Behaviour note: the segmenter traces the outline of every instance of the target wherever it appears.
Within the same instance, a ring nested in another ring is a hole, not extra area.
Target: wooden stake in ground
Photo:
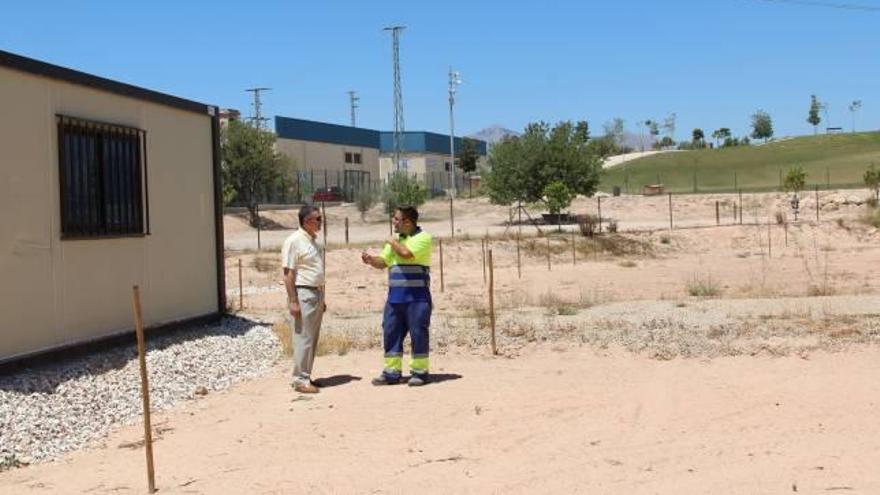
[[[672,193],[669,193],[668,197],[669,209],[669,220],[670,230],[673,230],[673,214],[672,197]]]
[[[345,217],[345,242],[347,246],[349,243],[349,221],[348,217]]]
[[[243,310],[243,294],[242,271],[242,261],[240,257],[238,260],[238,274],[240,294],[239,301],[239,310]]]
[[[742,192],[743,191],[739,190],[739,224],[742,225],[743,221],[743,207]]]
[[[716,221],[716,225],[720,225],[720,205],[719,201],[716,201],[715,203]]]
[[[572,235],[572,247],[573,265],[576,265],[576,234],[573,230]]]
[[[260,251],[261,249],[261,219],[259,213],[259,204],[255,204],[256,228],[257,226],[257,250]]]
[[[143,324],[139,288],[138,286],[133,286],[133,304],[136,328],[137,349],[138,349],[141,383],[141,388],[144,416],[144,433],[148,483],[148,493],[156,493],[152,445],[152,441],[150,411],[149,389],[145,353],[146,353],[143,329]]]
[[[597,201],[598,223],[598,232],[602,234],[602,223],[601,202],[601,196],[597,196]]]
[[[546,239],[547,241],[547,261],[548,271],[552,271],[551,264],[550,242],[550,240],[549,235]]]
[[[815,185],[816,213],[816,220],[817,224],[819,223],[820,213],[819,191],[819,189],[818,184],[816,187]]]
[[[517,264],[518,278],[521,279],[521,263],[520,240],[520,233],[518,233],[516,237],[516,248]]]
[[[787,220],[785,220],[783,225],[784,229],[785,241],[785,247],[789,246],[788,245],[788,224]]]
[[[440,273],[441,293],[445,291],[444,272],[443,246],[442,239],[438,240],[439,245],[440,267]]]
[[[481,260],[483,280],[483,284],[486,285],[486,248],[487,248],[485,239],[481,239]]]
[[[491,334],[490,333],[491,351],[493,356],[497,354],[496,343],[496,323],[494,301],[494,266],[492,254],[492,250],[490,248],[488,252],[489,276],[489,310]]]
[[[771,231],[771,224],[769,221],[767,225],[768,229],[768,258],[772,258],[772,252]]]

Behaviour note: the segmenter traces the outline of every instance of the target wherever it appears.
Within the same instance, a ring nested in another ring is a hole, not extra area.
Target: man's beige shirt
[[[295,285],[318,287],[324,287],[325,281],[324,266],[323,262],[324,248],[304,230],[301,228],[287,237],[283,244],[281,252],[282,262],[282,267],[296,270]]]

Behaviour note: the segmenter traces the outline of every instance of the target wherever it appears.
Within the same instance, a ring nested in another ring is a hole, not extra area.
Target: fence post
[[[439,246],[440,266],[440,275],[441,289],[441,293],[445,291],[444,270],[444,265],[443,246],[442,239],[438,239]]]
[[[597,196],[598,214],[598,229],[599,233],[602,233],[602,224],[601,203],[601,196]]]
[[[142,315],[141,308],[139,286],[133,286],[133,302],[135,317],[137,347],[138,351],[141,382],[141,390],[144,419],[144,433],[145,447],[148,482],[148,493],[156,493],[153,457],[150,406],[150,396],[146,364],[146,354]]]
[[[240,257],[238,260],[238,276],[240,293],[239,296],[239,311],[243,310],[243,294],[242,271],[242,261]]]
[[[517,233],[516,240],[516,246],[517,264],[518,278],[521,279],[521,264],[520,241],[520,233]]]
[[[669,213],[669,218],[670,230],[673,230],[673,212],[672,197],[672,193],[668,193]]]
[[[487,248],[485,239],[481,239],[481,260],[483,280],[483,284],[486,285],[486,248]]]
[[[259,205],[257,202],[255,205],[255,210],[257,229],[257,250],[260,251],[261,249],[261,220],[259,212]]]
[[[815,186],[816,218],[817,223],[818,225],[820,215],[820,211],[819,192],[819,186],[817,185]]]
[[[743,210],[742,191],[740,188],[739,193],[739,224],[742,225],[743,221]]]
[[[496,323],[495,319],[494,298],[494,266],[491,248],[488,252],[489,272],[489,307],[491,331],[491,351],[493,356],[497,354],[496,346],[495,329]]]
[[[716,220],[716,226],[720,226],[720,205],[719,201],[716,200],[715,204]]]
[[[349,244],[349,218],[345,216],[345,241],[346,245]]]
[[[550,239],[549,234],[546,238],[547,242],[547,261],[548,271],[552,271],[551,262],[550,241]]]
[[[572,231],[572,250],[573,262],[573,266],[576,265],[576,232]]]

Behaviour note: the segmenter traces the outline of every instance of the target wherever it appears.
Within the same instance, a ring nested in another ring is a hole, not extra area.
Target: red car
[[[344,200],[344,196],[341,189],[337,186],[331,186],[329,187],[317,188],[312,196],[313,203],[328,202],[340,202]]]

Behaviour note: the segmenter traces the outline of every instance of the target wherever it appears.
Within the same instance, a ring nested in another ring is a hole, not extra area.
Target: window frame
[[[139,128],[60,114],[56,114],[56,142],[58,149],[58,160],[61,240],[94,240],[116,238],[145,237],[150,234],[147,146],[147,131]],[[81,205],[77,212],[79,218],[74,218],[69,197],[78,194],[87,196],[88,206]],[[86,180],[96,181],[92,184],[82,185]],[[80,174],[69,174],[75,167]],[[83,220],[83,215],[89,215],[89,220]],[[82,188],[79,192],[71,189]]]

